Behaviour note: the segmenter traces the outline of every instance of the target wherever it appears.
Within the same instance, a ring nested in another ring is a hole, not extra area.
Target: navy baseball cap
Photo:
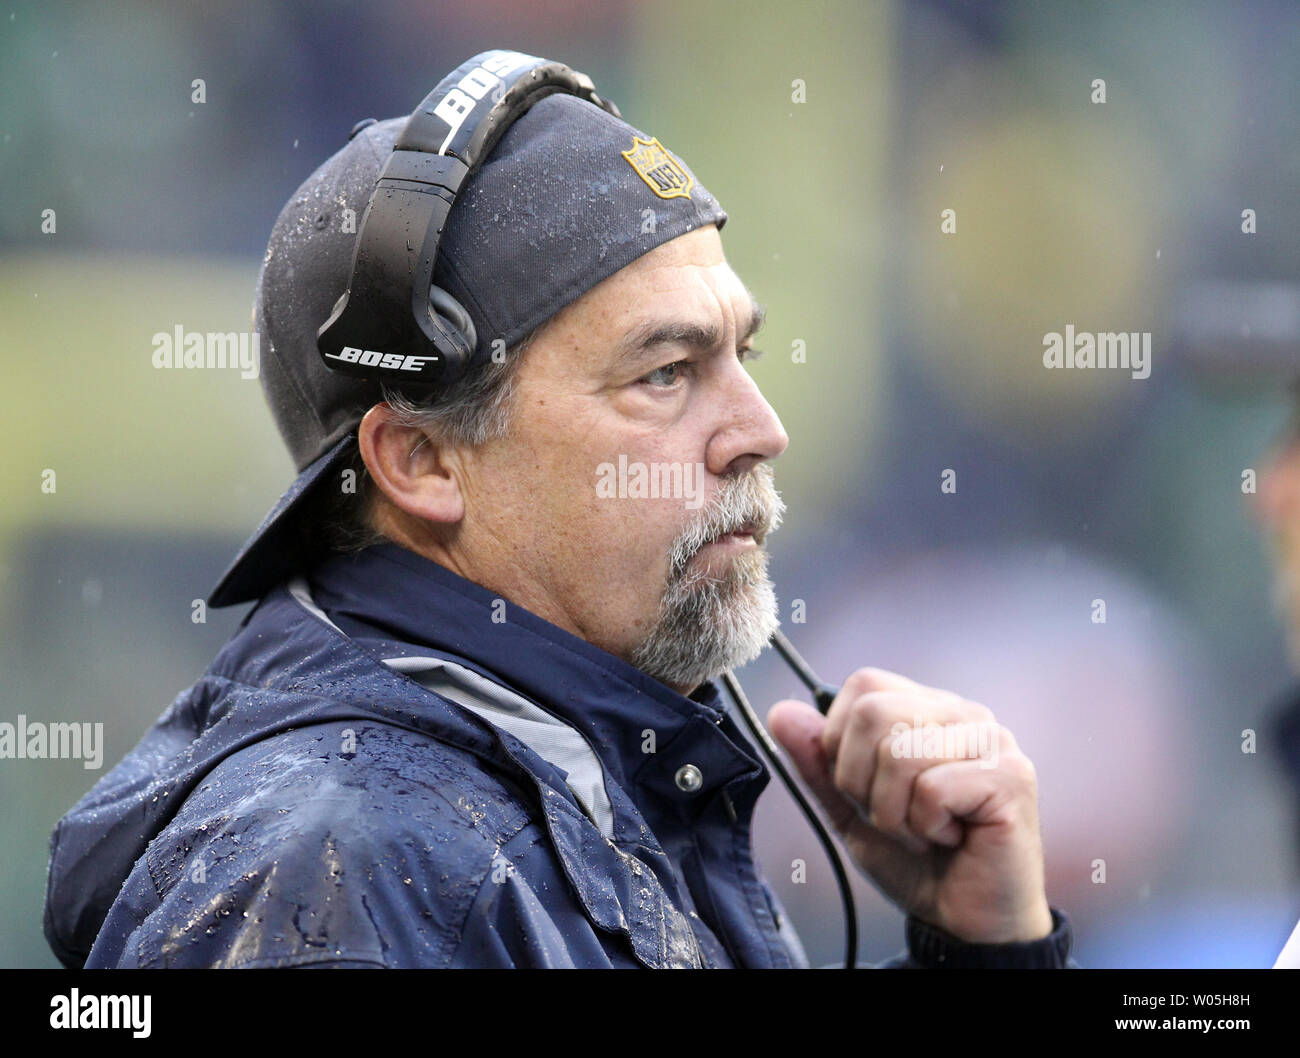
[[[510,347],[590,289],[657,246],[705,225],[723,226],[727,214],[684,164],[649,136],[585,99],[559,93],[543,98],[513,123],[456,198],[440,243],[433,281],[467,309],[477,338],[471,365],[488,357],[498,340]],[[408,118],[357,124],[347,144],[312,174],[284,207],[273,228],[255,292],[254,328],[260,335],[262,386],[267,403],[300,474],[238,553],[209,596],[208,605],[219,607],[258,599],[270,588],[325,556],[306,519],[355,451],[357,426],[369,408],[383,400],[378,381],[347,376],[327,369],[316,347],[316,333],[349,283],[357,230],[383,167]],[[660,179],[665,162],[677,175],[671,182]]]

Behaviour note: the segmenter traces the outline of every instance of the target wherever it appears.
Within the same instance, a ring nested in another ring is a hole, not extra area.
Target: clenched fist
[[[825,717],[806,703],[779,701],[769,713],[768,724],[824,807],[853,857],[887,896],[906,911],[972,944],[1038,940],[1052,932],[1052,919],[1046,897],[1034,767],[987,707],[881,669],[863,668],[847,679]]]

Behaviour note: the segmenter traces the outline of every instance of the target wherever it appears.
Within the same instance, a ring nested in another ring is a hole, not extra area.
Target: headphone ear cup
[[[438,318],[446,324],[455,338],[461,345],[461,362],[457,367],[457,374],[467,365],[477,345],[477,334],[472,318],[462,304],[444,290],[435,285],[430,287],[429,298],[431,308]]]

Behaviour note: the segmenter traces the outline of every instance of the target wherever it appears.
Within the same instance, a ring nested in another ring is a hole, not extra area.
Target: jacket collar
[[[689,801],[700,804],[737,779],[759,779],[758,791],[767,783],[767,772],[726,716],[718,689],[711,681],[686,697],[612,655],[424,557],[389,542],[351,555],[334,556],[317,566],[310,577],[314,599],[344,631],[372,651],[397,657],[433,649],[509,686],[577,727],[593,744],[615,783],[630,790],[636,785],[680,807],[684,803],[677,773],[690,763],[702,778]]]

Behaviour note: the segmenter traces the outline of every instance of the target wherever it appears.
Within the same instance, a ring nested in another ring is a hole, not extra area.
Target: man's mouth
[[[747,524],[735,530],[719,535],[706,544],[704,548],[721,548],[735,550],[756,546],[761,543],[762,535],[756,526],[751,523]]]

